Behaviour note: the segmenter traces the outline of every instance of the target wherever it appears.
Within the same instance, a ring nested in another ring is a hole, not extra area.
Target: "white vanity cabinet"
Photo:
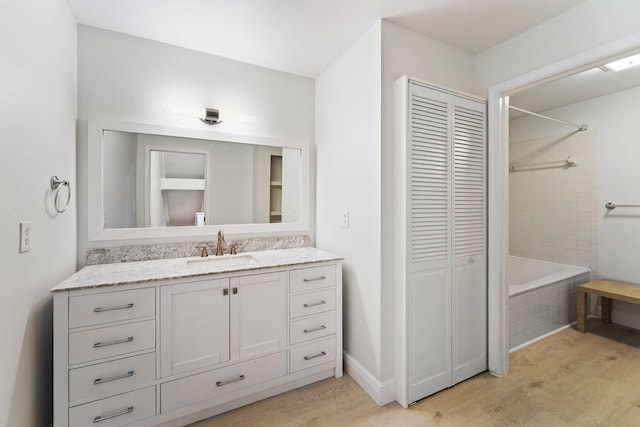
[[[231,306],[230,325],[231,331],[230,340],[231,344],[230,355],[232,360],[245,358],[285,348],[287,344],[287,271],[235,277],[230,279],[230,302]]]
[[[195,369],[217,364],[229,360],[229,305],[228,288],[229,278],[213,279],[165,286],[160,289],[161,316],[160,320],[161,340],[161,376],[166,377]]]
[[[156,291],[154,287],[142,288],[138,287],[114,291],[110,289],[80,290],[73,292],[55,293],[54,300],[54,402],[56,410],[55,425],[84,426],[99,424],[103,426],[113,426],[136,422],[154,416],[156,412],[156,386],[157,341],[156,332]]]
[[[161,317],[161,376],[165,377],[231,360],[247,357],[286,347],[286,331],[287,327],[286,308],[287,302],[286,271],[219,279],[211,279],[162,287],[160,291]]]
[[[184,425],[289,390],[332,376],[342,376],[341,259],[334,257],[328,261],[305,263],[287,263],[283,266],[267,267],[164,279],[162,275],[149,280],[108,286],[60,286],[54,289],[54,426]],[[107,278],[111,267],[100,266]],[[128,267],[114,265],[113,270]]]

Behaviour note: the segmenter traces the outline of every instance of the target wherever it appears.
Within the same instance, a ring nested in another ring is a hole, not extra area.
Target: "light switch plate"
[[[20,235],[19,252],[21,253],[25,252],[30,251],[31,247],[32,238],[31,227],[31,221],[21,221],[20,224]]]
[[[349,211],[343,211],[342,214],[342,224],[341,224],[343,228],[349,228]]]

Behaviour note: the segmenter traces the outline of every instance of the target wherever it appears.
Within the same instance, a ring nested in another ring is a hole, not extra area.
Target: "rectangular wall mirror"
[[[307,143],[192,129],[130,123],[102,122],[89,122],[89,237],[90,241],[144,239],[162,237],[183,237],[214,234],[218,227],[235,234],[308,230],[309,188],[309,148]]]

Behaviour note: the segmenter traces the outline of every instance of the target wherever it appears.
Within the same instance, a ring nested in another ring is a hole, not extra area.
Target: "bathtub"
[[[518,295],[534,289],[587,273],[591,273],[589,269],[581,267],[554,263],[512,256],[507,257],[507,281],[509,288],[509,297]]]
[[[509,288],[509,322],[510,350],[514,351],[567,327],[576,321],[576,297],[575,292],[577,285],[590,281],[591,271],[586,268],[517,257],[510,255],[507,259],[507,281]]]

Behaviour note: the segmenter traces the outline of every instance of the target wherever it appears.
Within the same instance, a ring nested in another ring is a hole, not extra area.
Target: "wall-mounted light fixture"
[[[210,125],[214,125],[219,123],[221,122],[220,115],[220,111],[216,109],[210,108],[204,108],[204,112],[203,116],[200,117],[200,120],[205,123]]]
[[[192,107],[180,105],[166,104],[164,107],[165,114],[172,116],[180,116],[200,119],[202,122],[210,125],[214,125],[222,122],[220,110],[212,108],[202,107]]]

